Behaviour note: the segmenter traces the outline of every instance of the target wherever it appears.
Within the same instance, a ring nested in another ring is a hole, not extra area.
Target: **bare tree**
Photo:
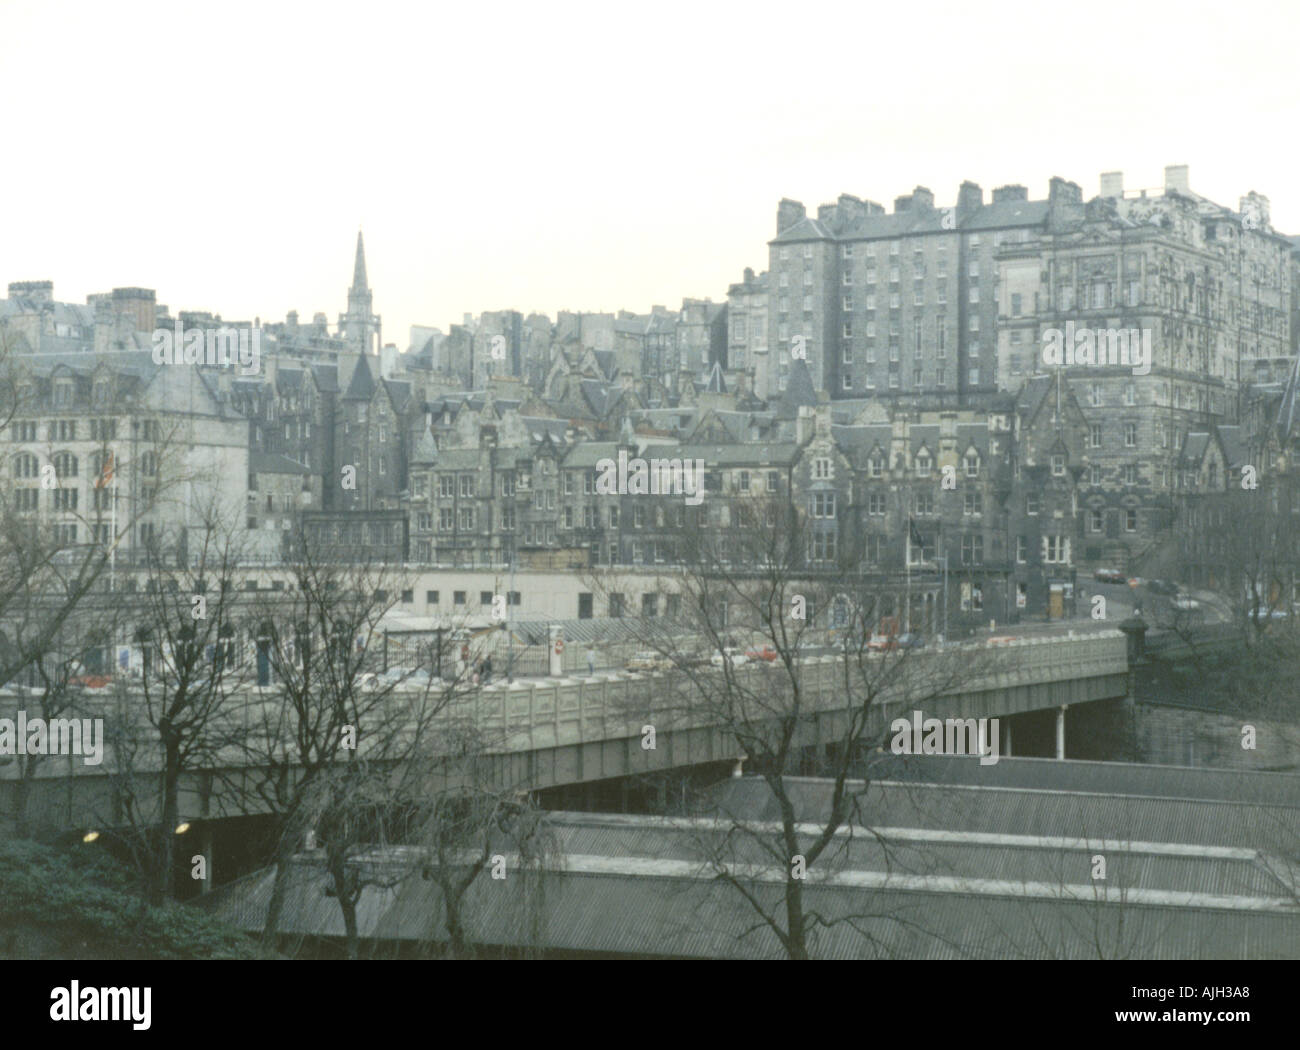
[[[214,513],[199,530],[184,559],[171,557],[161,543],[151,547],[145,588],[129,604],[134,621],[133,638],[142,656],[139,680],[119,689],[121,703],[111,731],[116,798],[127,823],[133,851],[145,864],[150,901],[158,905],[175,892],[176,829],[180,823],[180,786],[183,775],[215,766],[219,754],[231,744],[235,729],[232,719],[233,699],[247,678],[247,668],[235,656],[247,613],[230,583],[242,556],[237,530],[226,526]],[[147,786],[154,779],[156,792]]]
[[[674,668],[664,680],[666,710],[656,712],[658,733],[674,726],[713,725],[733,739],[737,758],[748,761],[770,790],[777,818],[769,824],[738,812],[716,812],[714,834],[700,837],[702,849],[716,879],[738,893],[754,909],[758,927],[770,930],[791,960],[811,957],[814,931],[852,917],[823,915],[807,904],[805,887],[841,863],[856,827],[866,824],[859,809],[866,786],[864,757],[889,739],[889,714],[918,709],[944,695],[990,660],[982,651],[919,652],[899,642],[895,597],[850,564],[812,561],[816,541],[809,523],[789,504],[758,498],[734,503],[725,534],[696,533],[683,542],[681,567],[667,577],[679,612],[672,620],[642,619],[639,644],[656,651]],[[828,806],[811,823],[800,818],[791,777],[814,772],[832,783]],[[700,640],[700,648],[685,650],[681,641],[683,628]],[[625,586],[615,575],[596,585],[607,591]]]
[[[438,747],[433,722],[471,692],[467,674],[449,655],[454,631],[436,632],[405,667],[383,667],[383,620],[408,582],[400,573],[384,565],[335,563],[304,546],[289,571],[289,591],[259,603],[254,625],[260,695],[249,697],[242,713],[241,760],[253,782],[245,801],[252,811],[268,812],[275,818],[275,882],[263,936],[268,951],[275,944],[291,858],[320,819],[330,824],[340,866],[366,829],[379,827],[380,799],[400,800],[409,796],[402,766]],[[340,904],[349,907],[360,887],[348,890],[340,881]]]

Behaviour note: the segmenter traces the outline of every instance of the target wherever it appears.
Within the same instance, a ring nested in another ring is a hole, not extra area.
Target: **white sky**
[[[1189,163],[1192,189],[1230,206],[1250,188],[1271,196],[1275,227],[1300,233],[1300,189],[1296,175],[1300,3],[1271,2],[920,3],[882,11],[873,3],[477,3],[276,3],[0,2],[1,188],[8,206],[0,235],[0,282],[51,279],[62,301],[128,284],[156,288],[160,303],[241,319],[344,310],[357,228],[364,227],[369,275],[386,340],[405,348],[410,323],[446,326],[466,312],[645,309],[691,296],[721,300],[746,265],[764,269],[778,200],[787,195],[814,209],[844,191],[886,204],[921,183],[945,206],[968,177],[985,188],[1018,181],[1040,199],[1052,174],[1074,179],[1093,197],[1101,171],[1123,170],[1126,188],[1161,186],[1165,164]]]

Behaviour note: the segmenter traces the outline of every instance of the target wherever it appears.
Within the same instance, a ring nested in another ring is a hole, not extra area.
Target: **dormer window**
[[[923,452],[916,458],[916,473],[918,477],[926,477],[930,476],[932,469],[932,461],[928,453]]]
[[[979,458],[977,453],[972,452],[967,455],[964,460],[965,470],[965,475],[969,478],[973,478],[978,475],[979,465]]]
[[[1051,457],[1051,470],[1053,476],[1064,476],[1065,472],[1065,456],[1062,454],[1053,454]]]
[[[883,473],[884,462],[882,457],[877,454],[872,456],[869,462],[869,473],[872,478],[880,478]]]

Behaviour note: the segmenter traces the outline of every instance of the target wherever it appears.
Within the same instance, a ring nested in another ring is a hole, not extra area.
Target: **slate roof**
[[[311,474],[310,468],[304,466],[280,454],[250,451],[249,456],[249,469],[252,474],[284,474],[302,476]]]
[[[803,359],[798,359],[793,362],[786,389],[782,392],[776,407],[776,418],[784,420],[797,418],[799,407],[815,405],[819,403],[816,391],[806,363]]]
[[[806,217],[781,233],[769,243],[785,243],[805,241],[834,239],[834,236],[825,225],[813,218]]]

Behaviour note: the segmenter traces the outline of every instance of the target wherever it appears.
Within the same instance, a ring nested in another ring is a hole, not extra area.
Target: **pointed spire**
[[[354,268],[353,291],[363,291],[368,289],[363,238],[360,228],[358,232]]]

